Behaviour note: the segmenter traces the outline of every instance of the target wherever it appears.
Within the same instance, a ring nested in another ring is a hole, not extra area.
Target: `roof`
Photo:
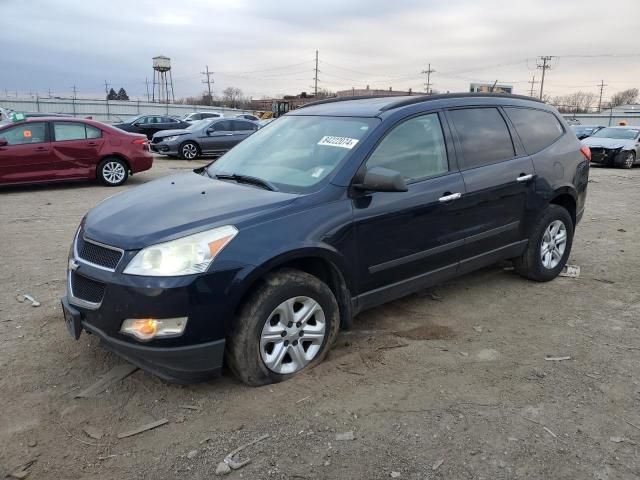
[[[452,93],[454,94],[401,96],[347,97],[332,98],[314,102],[289,113],[291,115],[335,115],[373,117],[394,109],[416,104],[438,102],[438,107],[453,104],[474,104],[478,99],[482,103],[490,103],[494,100],[499,99],[501,104],[521,104],[523,101],[540,105],[545,105],[542,101],[529,97],[510,94],[488,93]]]

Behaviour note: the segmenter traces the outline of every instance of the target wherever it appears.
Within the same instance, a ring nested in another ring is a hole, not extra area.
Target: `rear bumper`
[[[224,356],[225,338],[217,340],[193,345],[166,347],[149,346],[125,341],[111,336],[86,320],[84,310],[69,303],[65,296],[62,300],[64,308],[80,316],[82,329],[100,338],[102,345],[116,354],[141,368],[154,374],[167,381],[177,383],[192,383],[205,380],[221,374]]]
[[[135,157],[130,159],[130,166],[132,173],[136,173],[148,170],[152,168],[153,162],[153,158],[152,154],[148,151],[144,151],[139,155]]]

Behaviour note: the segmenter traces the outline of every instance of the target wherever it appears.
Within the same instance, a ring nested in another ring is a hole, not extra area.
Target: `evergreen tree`
[[[111,88],[107,96],[107,100],[117,100],[118,95],[117,94],[113,88]]]
[[[120,89],[117,94],[117,100],[126,101],[130,100],[129,99],[129,97],[124,88],[120,88]]]

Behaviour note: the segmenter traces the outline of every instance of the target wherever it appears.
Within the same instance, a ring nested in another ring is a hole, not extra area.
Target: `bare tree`
[[[222,98],[224,104],[233,108],[237,108],[238,104],[242,98],[243,94],[242,90],[238,88],[234,87],[228,87],[223,91]]]
[[[596,101],[597,97],[596,93],[579,91],[571,94],[560,96],[556,96],[548,100],[549,103],[555,106],[561,113],[588,113]]]
[[[612,96],[610,102],[612,105],[614,107],[623,105],[636,103],[638,101],[639,93],[638,88],[631,88],[617,93]]]

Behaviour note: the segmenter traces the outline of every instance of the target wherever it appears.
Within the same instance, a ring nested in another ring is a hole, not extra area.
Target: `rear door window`
[[[526,151],[529,155],[535,153],[549,146],[562,136],[565,131],[556,116],[549,112],[527,108],[505,107],[505,111],[515,127]],[[588,130],[587,134],[592,133]]]
[[[101,138],[101,131],[94,127],[80,123],[64,122],[53,122],[54,132],[54,141],[62,141],[79,140]]]
[[[213,131],[219,132],[222,131],[232,131],[233,128],[230,121],[226,120],[225,120],[218,122],[213,125]]]
[[[0,138],[5,138],[9,145],[36,144],[45,142],[45,138],[46,126],[45,122],[35,122],[33,123],[28,123],[10,128],[4,131],[0,132]]]
[[[489,107],[487,108],[472,108],[453,110],[449,111],[449,115],[452,120],[462,152],[462,158],[460,163],[461,169],[466,169],[478,167],[510,159],[515,156],[514,146],[506,122],[497,108]]]
[[[448,163],[445,142],[438,114],[434,113],[412,118],[401,123],[388,133],[376,148],[367,161],[367,168],[382,167],[399,172],[408,181],[414,181],[442,174],[448,172]]]
[[[235,120],[230,122],[234,123],[233,124],[233,126],[235,131],[252,131],[257,130],[257,125],[253,124],[252,122]]]

